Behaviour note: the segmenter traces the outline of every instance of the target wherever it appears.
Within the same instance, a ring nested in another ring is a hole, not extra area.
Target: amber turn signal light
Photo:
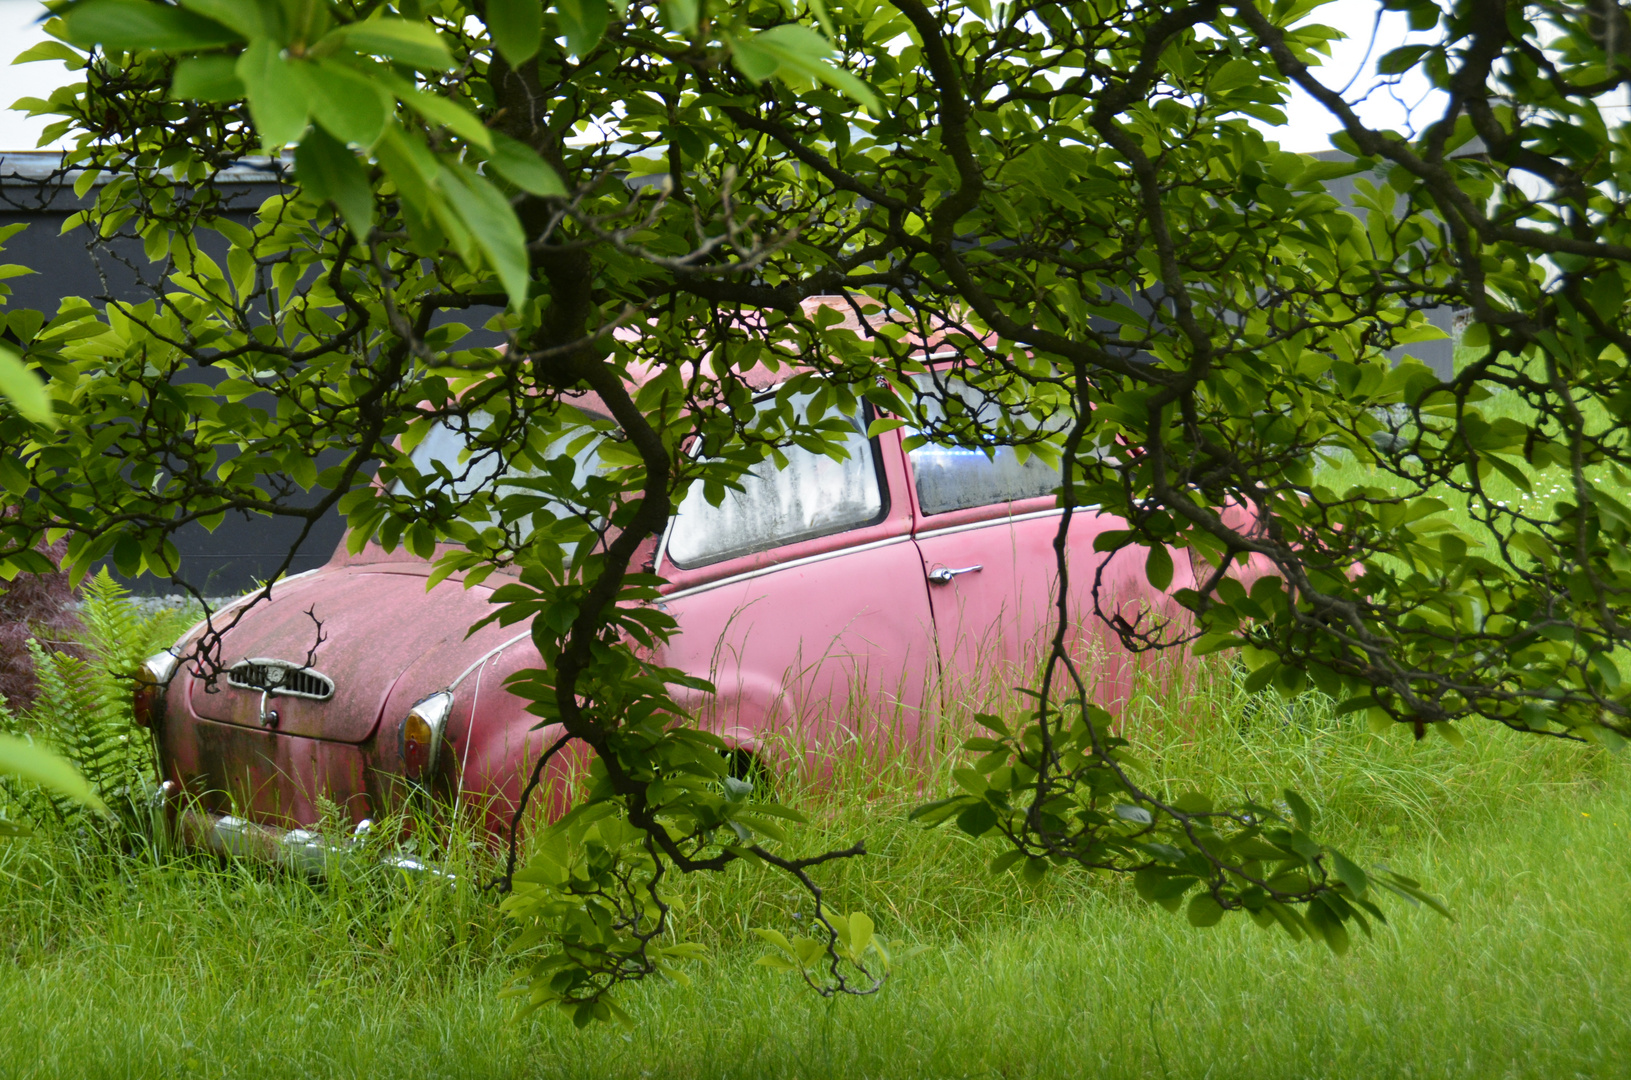
[[[447,691],[441,691],[422,700],[412,708],[402,723],[400,731],[400,745],[404,774],[408,779],[417,780],[431,774],[434,769],[447,718],[453,701],[453,695]]]

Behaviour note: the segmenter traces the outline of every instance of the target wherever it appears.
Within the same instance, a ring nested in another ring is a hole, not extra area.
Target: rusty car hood
[[[275,589],[272,600],[256,603],[223,638],[222,664],[226,669],[245,659],[276,659],[302,666],[316,647],[309,669],[332,681],[333,696],[325,701],[271,694],[265,707],[278,713],[275,730],[284,734],[356,743],[371,737],[387,705],[415,700],[444,687],[492,646],[498,628],[494,625],[467,639],[468,627],[491,612],[488,589],[444,580],[427,594],[425,574],[378,569],[334,568]],[[206,719],[260,728],[261,691],[231,685],[225,672],[210,683],[193,677],[187,692],[193,714]]]

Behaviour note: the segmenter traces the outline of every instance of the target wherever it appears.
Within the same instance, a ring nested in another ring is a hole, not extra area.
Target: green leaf
[[[562,35],[566,37],[569,51],[576,56],[582,57],[601,40],[609,24],[609,13],[606,0],[556,0],[557,17]]]
[[[1218,925],[1226,911],[1210,893],[1202,892],[1195,895],[1190,901],[1186,910],[1186,918],[1191,925],[1203,928]]]
[[[743,808],[756,814],[771,816],[799,823],[808,823],[809,819],[807,815],[800,811],[777,803],[753,802]]]
[[[25,50],[12,60],[12,65],[51,60],[63,61],[71,71],[85,67],[86,58],[82,53],[61,41],[47,40],[39,42]]]
[[[1394,75],[1403,73],[1416,65],[1419,60],[1433,49],[1433,45],[1417,44],[1398,47],[1383,55],[1377,63],[1377,73],[1383,75]]]
[[[1465,736],[1449,721],[1441,721],[1431,725],[1432,729],[1454,747],[1458,749],[1465,747]]]
[[[241,100],[246,96],[246,88],[236,72],[237,58],[217,55],[184,59],[177,64],[172,80],[170,95],[172,99],[217,102]]]
[[[1198,815],[1210,814],[1213,810],[1214,806],[1213,800],[1203,792],[1197,791],[1189,791],[1182,794],[1173,804],[1177,810],[1187,814]]]
[[[0,774],[18,776],[51,789],[65,796],[100,810],[106,809],[86,779],[65,760],[45,749],[11,735],[0,734]]]
[[[1117,816],[1132,823],[1143,825],[1149,825],[1153,823],[1153,818],[1148,809],[1130,804],[1119,804],[1113,809]]]
[[[1338,879],[1345,884],[1354,897],[1363,899],[1368,889],[1368,878],[1364,871],[1336,850],[1328,850],[1331,860],[1332,868]]]
[[[671,31],[690,36],[697,29],[699,16],[699,0],[662,0],[661,5],[665,24]]]
[[[982,801],[970,806],[957,816],[957,826],[970,836],[980,837],[995,827],[997,823],[996,811],[987,803]]]
[[[1095,536],[1093,548],[1097,552],[1108,552],[1118,550],[1123,547],[1131,540],[1133,533],[1129,530],[1106,530]]]
[[[788,939],[779,931],[767,928],[751,928],[751,932],[762,940],[791,955],[796,955],[792,945]]]
[[[423,211],[435,196],[434,187],[441,165],[416,133],[407,133],[395,125],[390,125],[374,148],[378,162],[397,187],[404,200]]]
[[[858,958],[872,942],[876,927],[870,917],[861,912],[852,912],[848,919],[848,941],[852,954]]]
[[[1278,860],[1286,857],[1286,852],[1259,836],[1247,836],[1232,841],[1229,845],[1229,852],[1238,858],[1249,860]]]
[[[938,823],[948,817],[953,809],[958,806],[964,804],[966,800],[966,796],[953,796],[953,797],[937,800],[914,808],[908,815],[908,820],[926,820],[931,826]]]
[[[978,770],[965,767],[953,769],[953,778],[972,796],[983,798],[990,786]]]
[[[341,142],[370,148],[379,138],[395,106],[378,83],[351,69],[330,60],[314,64],[299,64],[296,69],[306,84],[313,119]]]
[[[1170,552],[1164,544],[1156,543],[1149,548],[1146,559],[1146,577],[1153,589],[1164,592],[1170,587],[1174,573],[1174,567]]]
[[[806,79],[832,86],[864,105],[875,115],[882,114],[877,97],[868,85],[851,73],[836,67],[828,60],[837,54],[832,45],[816,31],[808,27],[792,23],[776,26],[747,38],[735,38],[732,43],[733,62],[750,80],[761,81],[774,75]]]
[[[989,865],[989,869],[992,874],[998,874],[1010,869],[1016,864],[1028,857],[1023,850],[1011,848],[994,857]]]
[[[1249,59],[1237,58],[1225,62],[1208,84],[1208,90],[1214,94],[1221,94],[1250,84],[1261,78],[1257,65]]]
[[[388,57],[422,70],[447,70],[454,66],[452,55],[438,33],[427,24],[392,18],[375,18],[338,27],[325,36],[314,49],[320,54],[328,48],[342,45],[361,53]]]
[[[1376,880],[1378,885],[1403,897],[1413,903],[1425,904],[1445,918],[1454,921],[1454,916],[1446,906],[1439,899],[1424,891],[1418,882],[1399,874],[1385,873]]]
[[[180,6],[232,29],[246,39],[268,37],[282,44],[287,42],[287,31],[284,19],[284,6],[281,0],[179,0]]]
[[[514,210],[501,192],[484,178],[469,171],[445,165],[439,175],[440,186],[451,197],[452,207],[468,229],[509,295],[512,309],[519,310],[525,301],[529,285],[529,262],[524,233]]]
[[[1297,793],[1290,789],[1284,789],[1283,795],[1287,805],[1293,814],[1300,828],[1306,832],[1311,830],[1314,818],[1313,810],[1305,800]]]
[[[251,115],[266,152],[275,156],[287,145],[299,140],[306,127],[310,107],[304,82],[293,73],[275,45],[266,38],[250,43],[237,61],[236,71],[245,88]]]
[[[556,171],[526,144],[494,132],[492,136],[493,150],[489,163],[494,171],[522,190],[538,196],[565,196],[568,192]]]
[[[874,438],[881,434],[906,426],[906,421],[900,418],[878,417],[869,423],[866,434],[868,438]]]
[[[0,342],[0,391],[20,415],[40,425],[52,428],[56,426],[52,402],[40,377],[23,362],[14,347],[8,343]]]
[[[973,718],[977,724],[1006,738],[1009,734],[1009,730],[1003,720],[996,715],[984,713],[976,713]]]
[[[1321,935],[1333,953],[1339,956],[1347,954],[1350,944],[1349,934],[1341,919],[1321,901],[1316,900],[1308,906],[1308,921]]]
[[[311,131],[295,150],[295,175],[302,188],[313,197],[336,205],[348,224],[360,239],[366,237],[372,229],[374,204],[373,191],[367,173],[352,151],[334,139],[320,127]]]
[[[184,51],[215,48],[243,40],[241,34],[213,20],[183,9],[140,0],[89,0],[69,10],[64,19],[64,36],[74,44],[102,46],[105,50],[132,51],[145,50]]]
[[[493,44],[512,67],[517,67],[537,54],[540,47],[542,27],[542,0],[486,0],[486,21]]]
[[[382,85],[429,122],[446,127],[462,138],[485,149],[491,149],[493,145],[492,135],[479,119],[457,102],[437,95],[420,91],[402,79],[382,73],[379,79]]]

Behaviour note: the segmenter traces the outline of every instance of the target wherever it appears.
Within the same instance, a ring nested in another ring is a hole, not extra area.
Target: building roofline
[[[38,186],[43,184],[70,187],[85,171],[76,167],[63,172],[63,150],[0,150],[0,186]],[[285,154],[276,162],[266,157],[248,157],[217,174],[216,181],[237,184],[278,184],[287,176],[293,164],[292,155]],[[102,183],[109,174],[97,178],[96,183]]]

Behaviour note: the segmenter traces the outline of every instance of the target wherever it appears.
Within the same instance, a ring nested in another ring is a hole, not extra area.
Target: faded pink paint
[[[887,489],[886,511],[877,523],[693,569],[665,568],[664,605],[683,629],[657,659],[715,682],[717,697],[686,699],[701,724],[735,746],[776,757],[786,752],[787,734],[815,741],[848,734],[846,718],[912,740],[926,717],[967,693],[965,676],[987,662],[1032,663],[1052,613],[1053,541],[1060,517],[1051,497],[926,516],[919,509],[899,431],[877,438]],[[319,791],[346,806],[355,819],[392,807],[401,797],[400,725],[413,703],[449,687],[455,695],[431,787],[488,803],[493,830],[503,826],[531,767],[560,729],[532,730],[536,719],[504,685],[506,677],[541,663],[528,635],[493,624],[468,637],[465,629],[488,613],[489,588],[447,581],[426,592],[429,562],[371,545],[353,556],[341,548],[325,568],[278,586],[225,637],[226,662],[253,656],[302,661],[315,638],[314,612],[327,635],[312,667],[334,679],[337,695],[325,703],[273,697],[280,721],[274,731],[259,726],[259,692],[219,685],[213,694],[184,670],[170,683],[160,735],[165,772],[212,809],[275,824],[313,824]],[[1095,695],[1108,707],[1124,704],[1132,690],[1134,664],[1094,620],[1083,620],[1099,645],[1077,638],[1075,651],[1094,656]],[[1099,532],[1124,526],[1118,519],[1077,511],[1069,540],[1073,612],[1088,613],[1095,569],[1105,558],[1092,549]],[[1130,614],[1141,604],[1172,615],[1176,605],[1147,584],[1137,550],[1109,561],[1103,591]],[[558,813],[579,752],[556,760],[544,785]],[[976,565],[983,569],[931,585],[930,570]],[[1191,584],[1187,560],[1178,558],[1175,588]]]

